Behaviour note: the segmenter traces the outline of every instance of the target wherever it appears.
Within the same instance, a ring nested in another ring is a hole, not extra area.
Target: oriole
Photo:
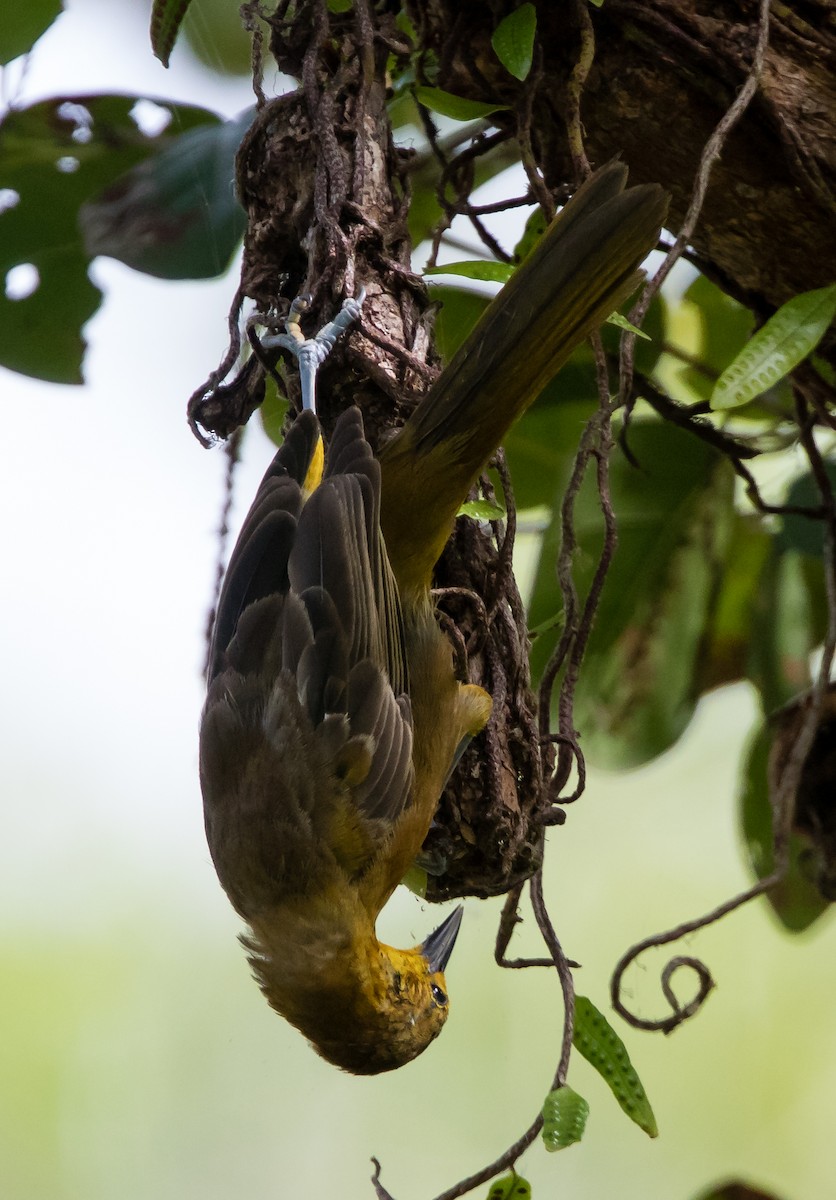
[[[430,592],[432,572],[466,492],[511,425],[580,342],[638,286],[637,266],[657,241],[667,199],[655,184],[625,189],[626,169],[610,163],[581,187],[485,314],[412,416],[376,461],[365,439],[359,411],[349,408],[336,422],[325,463],[317,419],[311,411],[300,414],[264,477],[230,560],[219,603],[201,731],[200,764],[208,842],[220,882],[250,931],[241,939],[268,1003],[302,1032],[324,1058],[356,1074],[382,1072],[412,1060],[438,1035],[448,1015],[444,971],[459,925],[459,909],[419,947],[400,951],[377,941],[376,917],[420,850],[457,751],[489,718],[491,699],[482,689],[456,680],[450,645],[437,626]]]

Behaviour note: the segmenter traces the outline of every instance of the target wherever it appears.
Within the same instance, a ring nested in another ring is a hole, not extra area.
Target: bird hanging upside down
[[[324,1058],[358,1075],[400,1067],[421,1053],[441,1030],[449,1011],[443,972],[459,929],[459,908],[421,946],[400,951],[377,941],[376,918],[419,852],[457,754],[490,716],[491,701],[484,689],[457,681],[451,647],[436,623],[430,591],[432,573],[463,499],[503,436],[572,352],[639,284],[638,265],[656,244],[666,209],[666,196],[655,184],[625,189],[626,169],[613,162],[584,183],[485,314],[415,412],[376,461],[365,439],[358,409],[340,415],[325,454],[315,411],[302,411],[264,477],[233,552],[219,602],[200,737],[200,766],[208,843],[221,884],[250,931],[242,940],[268,1003],[301,1031]],[[351,307],[328,336],[350,323]]]

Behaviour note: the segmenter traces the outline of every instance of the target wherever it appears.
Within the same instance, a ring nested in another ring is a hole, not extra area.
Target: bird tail
[[[612,162],[589,178],[559,214],[539,244],[497,296],[407,423],[381,454],[383,496],[382,523],[390,557],[401,591],[426,589],[459,508],[474,480],[507,432],[580,343],[635,290],[641,279],[639,264],[656,244],[667,209],[667,195],[657,184],[625,188],[627,170],[620,162]]]

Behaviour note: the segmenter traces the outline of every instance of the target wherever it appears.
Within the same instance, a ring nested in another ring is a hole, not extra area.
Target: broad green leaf
[[[824,551],[824,523],[822,519],[817,519],[797,514],[787,514],[782,519],[782,526],[778,538],[778,545],[784,549],[794,549],[821,559]],[[787,505],[805,508],[816,508],[822,505],[822,496],[812,472],[807,472],[794,481],[786,498]],[[832,487],[836,488],[836,462],[825,462],[825,468]]]
[[[499,60],[509,73],[522,82],[526,79],[531,70],[537,23],[537,16],[533,3],[523,3],[520,7],[506,16],[497,27],[491,39],[492,46]]]
[[[0,66],[4,66],[20,56],[30,51],[35,43],[52,24],[63,9],[61,0],[7,0],[3,8],[2,20],[0,20]]]
[[[426,274],[431,275],[448,274],[470,278],[475,280],[505,283],[509,280],[515,269],[513,264],[486,260],[467,260],[435,266],[427,270]]]
[[[455,120],[464,122],[482,119],[497,111],[504,110],[509,106],[498,103],[485,103],[460,97],[436,87],[418,86],[415,90],[416,100],[426,108]]]
[[[224,272],[243,235],[246,219],[234,191],[234,158],[242,137],[252,120],[252,110],[248,110],[237,119],[193,129],[171,140],[167,146],[116,180],[104,193],[82,205],[79,218],[89,256],[107,255],[151,276],[169,279],[197,279],[214,277]]]
[[[168,68],[170,56],[191,0],[153,0],[150,29],[151,44],[155,56]]]
[[[196,57],[212,71],[237,76],[250,76],[252,72],[252,43],[251,36],[244,27],[240,14],[240,5],[229,0],[200,0],[190,6],[182,23],[181,33]]]
[[[491,1185],[487,1194],[487,1200],[530,1200],[532,1193],[531,1186],[528,1181],[515,1172],[496,1181]]]
[[[614,326],[631,333],[642,339],[649,341],[651,340],[650,335],[628,321],[624,316],[617,312],[613,312],[607,319],[607,323]]]
[[[464,515],[478,520],[487,521],[504,520],[507,514],[504,506],[482,499],[484,500],[468,501],[461,505],[457,515]]]
[[[280,393],[275,381],[272,376],[268,374],[265,381],[265,393],[264,398],[258,410],[263,429],[269,439],[277,446],[281,446],[284,441],[284,424],[289,405],[287,398]]]
[[[546,1149],[551,1152],[562,1150],[581,1140],[584,1133],[589,1112],[589,1106],[585,1099],[567,1085],[551,1091],[543,1105],[543,1123],[542,1136]]]
[[[582,667],[575,700],[575,725],[582,732],[584,752],[593,763],[611,770],[639,765],[665,751],[687,727],[698,697],[700,656],[724,560],[733,511],[733,472],[723,457],[705,444],[668,424],[636,421],[630,426],[629,445],[640,466],[636,469],[616,450],[611,465],[611,494],[618,522],[619,546],[608,575]],[[581,599],[589,589],[599,558],[603,527],[593,470],[588,472],[574,508],[578,550],[574,558],[574,576]],[[545,534],[530,612],[531,625],[549,618],[563,608],[554,570],[561,529],[560,507],[567,482],[559,479],[553,506],[553,519]],[[556,639],[548,635],[538,639],[532,650],[532,671],[539,677]]]
[[[90,257],[84,245],[78,219],[80,207],[109,186],[123,173],[167,144],[173,129],[177,134],[218,119],[206,110],[180,105],[155,106],[169,124],[161,134],[143,133],[136,110],[142,96],[60,97],[8,113],[2,125],[3,153],[0,157],[0,187],[14,200],[0,211],[0,278],[9,281],[9,273],[20,267],[30,268],[39,285],[22,300],[0,291],[0,363],[33,377],[64,383],[80,383],[84,343],[81,329],[99,305],[100,294],[87,277]]]
[[[773,732],[768,722],[764,723],[750,744],[743,770],[739,798],[741,831],[754,874],[759,880],[771,874],[774,868],[773,835],[773,818],[769,784],[769,759],[773,744]],[[798,933],[810,927],[830,906],[810,879],[807,863],[811,847],[809,839],[791,832],[789,847],[789,868],[782,882],[767,893],[766,898],[781,923],[788,931]]]
[[[537,206],[527,219],[523,233],[514,250],[514,260],[521,263],[539,242],[546,230],[548,222],[541,208]]]
[[[810,593],[810,580],[804,570],[803,556],[795,552],[781,552],[777,544],[773,544],[759,577],[751,615],[751,638],[747,663],[747,673],[759,691],[765,712],[770,712],[780,707],[811,685],[810,656],[824,635],[820,614]]]
[[[448,362],[457,348],[465,339],[489,303],[489,298],[476,293],[457,288],[431,285],[429,291],[432,301],[441,301],[442,305],[437,318],[435,331],[439,350],[444,360]]]
[[[753,643],[758,641],[754,631],[755,613],[761,602],[761,583],[774,540],[758,517],[735,514],[729,547],[706,643],[701,655],[699,689],[705,691],[744,678],[750,666]]]
[[[583,428],[595,409],[594,392],[594,370],[588,350],[584,349],[570,360],[537,401],[510,430],[504,444],[518,510],[530,509],[545,504],[552,507],[556,492],[561,493],[566,484]],[[543,604],[530,614],[535,623],[551,618],[561,607],[557,599],[548,612]]]
[[[584,996],[576,995],[573,1046],[599,1073],[610,1088],[623,1111],[651,1138],[658,1137],[658,1128],[649,1100],[623,1043],[602,1013]]]
[[[330,11],[336,14],[344,13],[350,11],[353,7],[353,0],[328,0],[328,7]]]
[[[836,284],[802,294],[785,303],[751,339],[734,361],[722,374],[712,393],[711,406],[716,410],[725,410],[746,404],[779,381],[812,352],[836,316]]]
[[[78,384],[83,382],[81,367],[85,346],[81,330],[101,304],[102,293],[90,280],[87,273],[89,262],[85,254],[72,248],[46,250],[37,256],[37,286],[31,294],[17,300],[0,293],[0,363],[11,370],[53,383]]]
[[[675,319],[667,322],[674,327],[665,338],[675,345],[681,342],[675,328],[684,324],[695,332],[695,340],[684,348],[693,355],[694,363],[679,362],[672,368],[681,387],[675,389],[678,395],[686,388],[681,398],[708,400],[721,373],[729,366],[752,331],[754,319],[750,311],[724,293],[704,276],[700,274],[684,292]]]

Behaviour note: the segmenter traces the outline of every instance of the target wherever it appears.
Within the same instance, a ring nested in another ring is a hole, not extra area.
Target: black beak
[[[435,973],[445,969],[451,955],[459,930],[463,913],[463,906],[459,905],[434,932],[430,934],[420,947],[420,951],[427,960],[431,972]]]

